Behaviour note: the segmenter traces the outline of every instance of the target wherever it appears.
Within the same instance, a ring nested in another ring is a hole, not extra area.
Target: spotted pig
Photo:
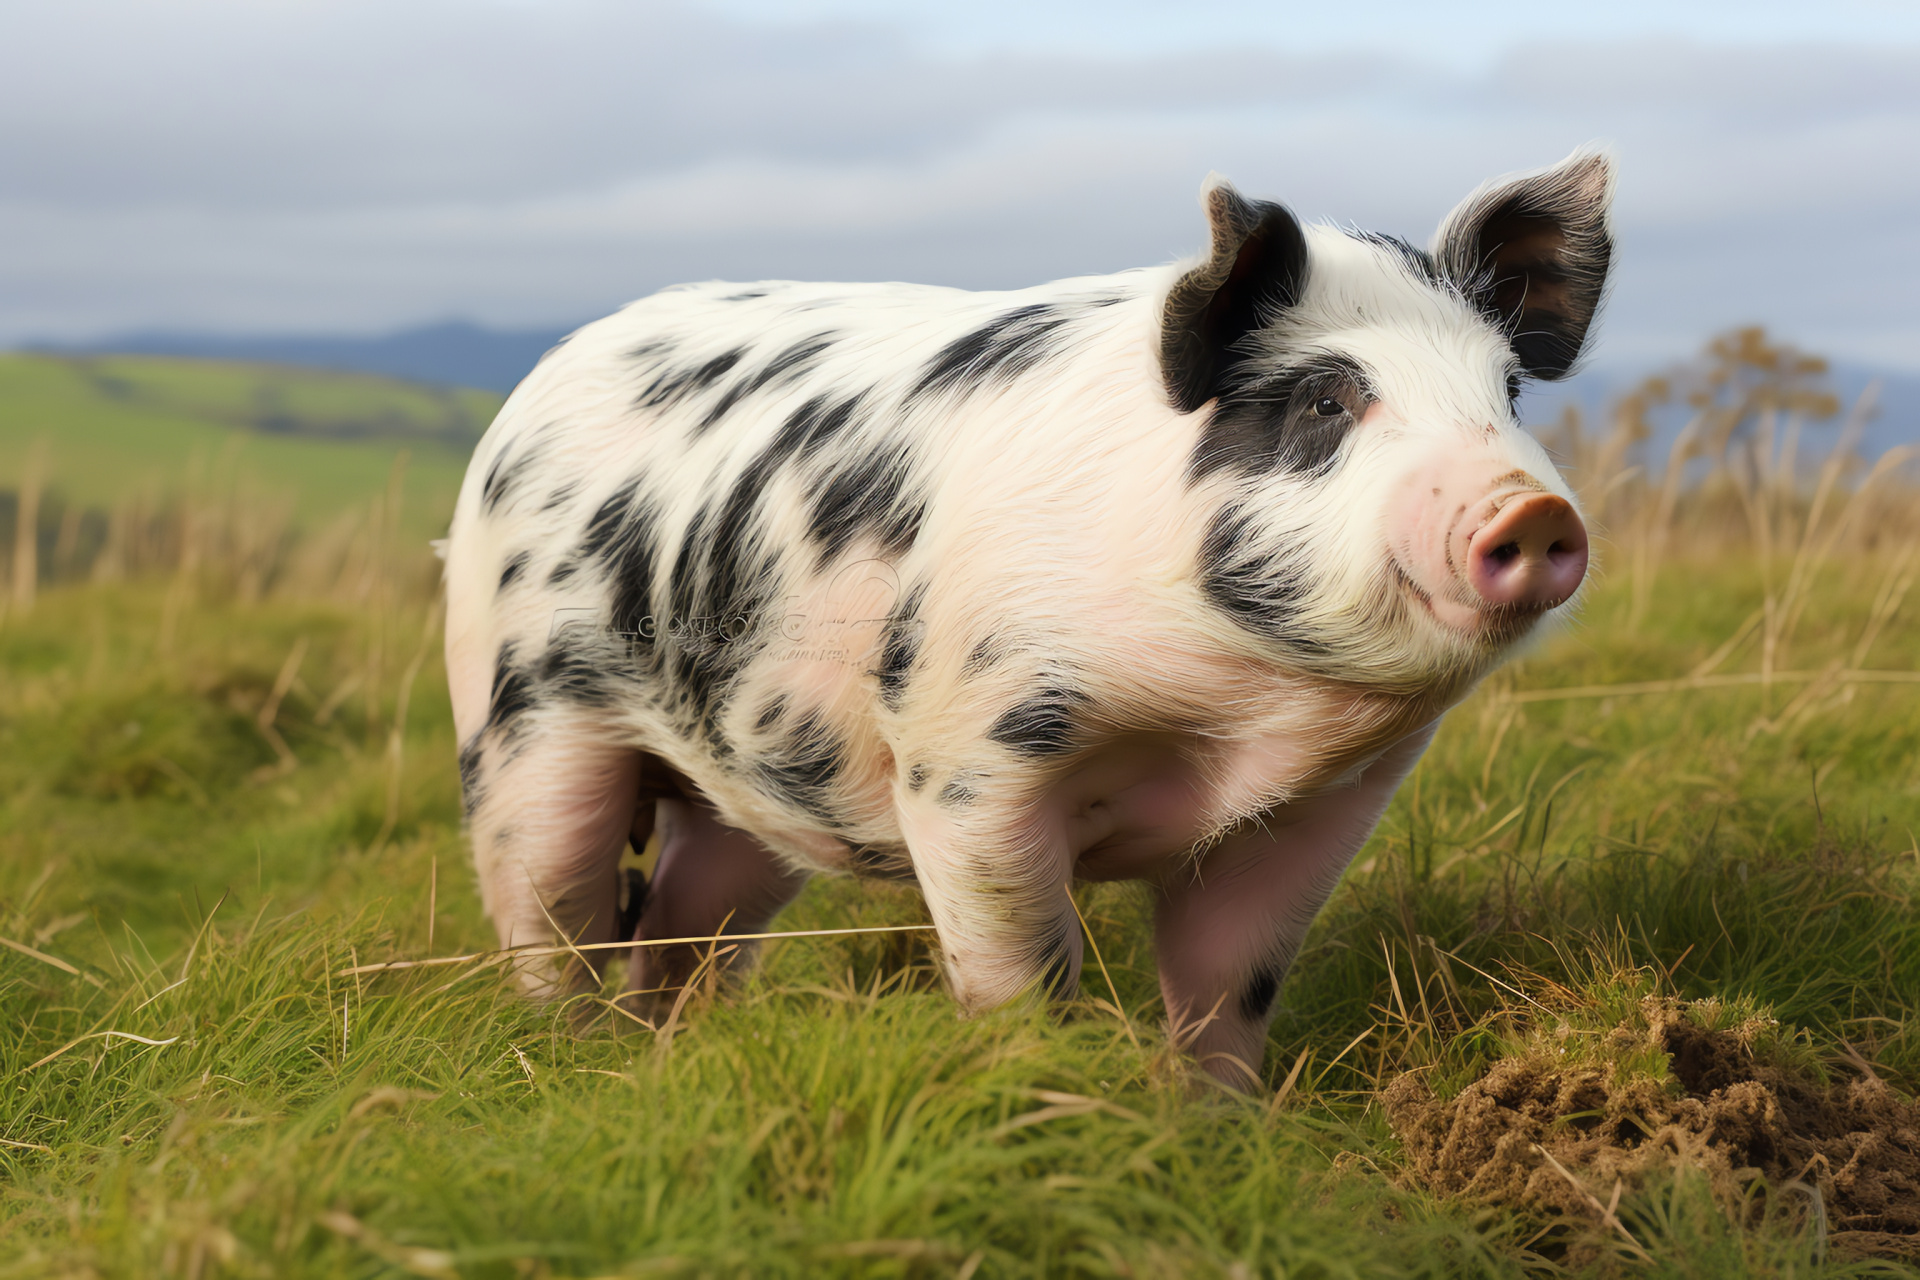
[[[1203,191],[1212,247],[1197,260],[998,293],[895,284],[713,283],[670,288],[577,331],[519,385],[474,453],[449,535],[447,655],[467,814],[485,905],[508,945],[760,932],[813,874],[895,877],[924,894],[954,998],[974,1010],[1034,988],[1072,992],[1083,956],[1071,882],[1139,879],[1153,886],[1159,973],[1173,1035],[1223,1080],[1255,1080],[1276,990],[1309,924],[1451,706],[1577,593],[1589,550],[1573,495],[1512,407],[1523,379],[1563,377],[1585,345],[1610,263],[1610,160],[1581,152],[1552,169],[1486,184],[1444,219],[1431,246],[1298,220],[1215,179]],[[625,982],[643,1015],[688,978],[699,949],[688,947],[636,950]],[[535,959],[519,975],[530,993],[559,995],[590,980],[578,960]],[[620,854],[658,834],[662,849],[651,883],[625,888]]]

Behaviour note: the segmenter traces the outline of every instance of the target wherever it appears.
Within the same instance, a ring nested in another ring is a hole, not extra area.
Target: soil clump
[[[1826,1082],[1809,1054],[1783,1040],[1773,1019],[1755,1014],[1734,1021],[1722,1003],[1646,996],[1631,1015],[1609,1028],[1583,1031],[1567,1023],[1531,1032],[1520,1052],[1502,1058],[1457,1093],[1439,1097],[1422,1074],[1401,1075],[1380,1096],[1414,1178],[1431,1190],[1549,1217],[1567,1216],[1612,1227],[1620,1188],[1631,1192],[1653,1177],[1692,1167],[1705,1175],[1717,1202],[1738,1220],[1751,1218],[1768,1199],[1799,1194],[1809,1213],[1824,1213],[1829,1246],[1840,1254],[1920,1260],[1920,1105],[1903,1098],[1869,1070],[1844,1085]]]

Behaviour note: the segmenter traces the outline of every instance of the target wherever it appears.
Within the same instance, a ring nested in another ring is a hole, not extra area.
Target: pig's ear
[[[1210,258],[1181,276],[1170,289],[1163,311],[1160,356],[1164,379],[1173,405],[1184,413],[1193,411],[1218,395],[1235,365],[1248,358],[1241,340],[1298,300],[1307,273],[1307,250],[1301,227],[1290,212],[1278,204],[1247,200],[1225,182],[1214,177],[1202,192],[1212,231]]]
[[[1525,374],[1548,380],[1564,377],[1580,354],[1603,295],[1612,249],[1609,215],[1614,169],[1606,154],[1579,151],[1558,166],[1536,173],[1490,182],[1463,201],[1444,221],[1435,237],[1435,253],[1443,272],[1475,305],[1504,328]]]

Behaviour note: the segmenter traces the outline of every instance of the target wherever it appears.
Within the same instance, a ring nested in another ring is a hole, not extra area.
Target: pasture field
[[[638,1026],[591,998],[565,1010],[527,1006],[486,961],[366,972],[385,960],[467,956],[493,944],[467,865],[430,562],[376,479],[351,536],[282,557],[267,575],[225,542],[136,573],[46,585],[0,629],[0,1277],[1036,1276],[1920,1275],[1920,798],[1920,625],[1909,590],[1920,567],[1914,496],[1894,467],[1802,478],[1764,466],[1750,453],[1684,492],[1599,471],[1594,444],[1564,441],[1608,537],[1582,617],[1457,708],[1319,922],[1282,990],[1258,1095],[1209,1086],[1167,1042],[1152,966],[1145,890],[1103,885],[1076,892],[1093,944],[1079,999],[961,1020],[940,988],[924,932],[778,940],[739,989],[697,985],[667,1025]],[[807,930],[924,924],[911,891],[816,880],[776,927]]]
[[[39,464],[57,483],[58,496],[76,511],[168,496],[215,502],[242,491],[283,518],[318,529],[381,489],[399,451],[409,453],[405,526],[422,540],[442,533],[469,451],[499,407],[500,398],[485,391],[421,386],[376,376],[213,361],[131,356],[68,357],[0,352],[0,475],[10,487],[33,468],[36,446],[47,449]]]

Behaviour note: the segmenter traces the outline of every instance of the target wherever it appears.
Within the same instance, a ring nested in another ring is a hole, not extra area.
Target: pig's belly
[[[1144,735],[1095,750],[1049,783],[1032,801],[1031,815],[1074,860],[1073,876],[1085,880],[1155,880],[1189,866],[1195,845],[1249,811],[1257,811],[1261,822],[1277,827],[1289,824],[1290,807],[1283,803],[1246,804],[1249,792],[1291,799],[1314,794],[1355,763],[1305,759],[1289,753],[1260,752],[1255,766],[1229,757],[1203,769],[1193,739],[1172,734]],[[741,824],[801,868],[828,873],[870,874],[884,862],[903,874],[910,858],[890,813],[876,815],[857,835],[775,825]],[[717,799],[728,792],[724,785],[707,793]]]

